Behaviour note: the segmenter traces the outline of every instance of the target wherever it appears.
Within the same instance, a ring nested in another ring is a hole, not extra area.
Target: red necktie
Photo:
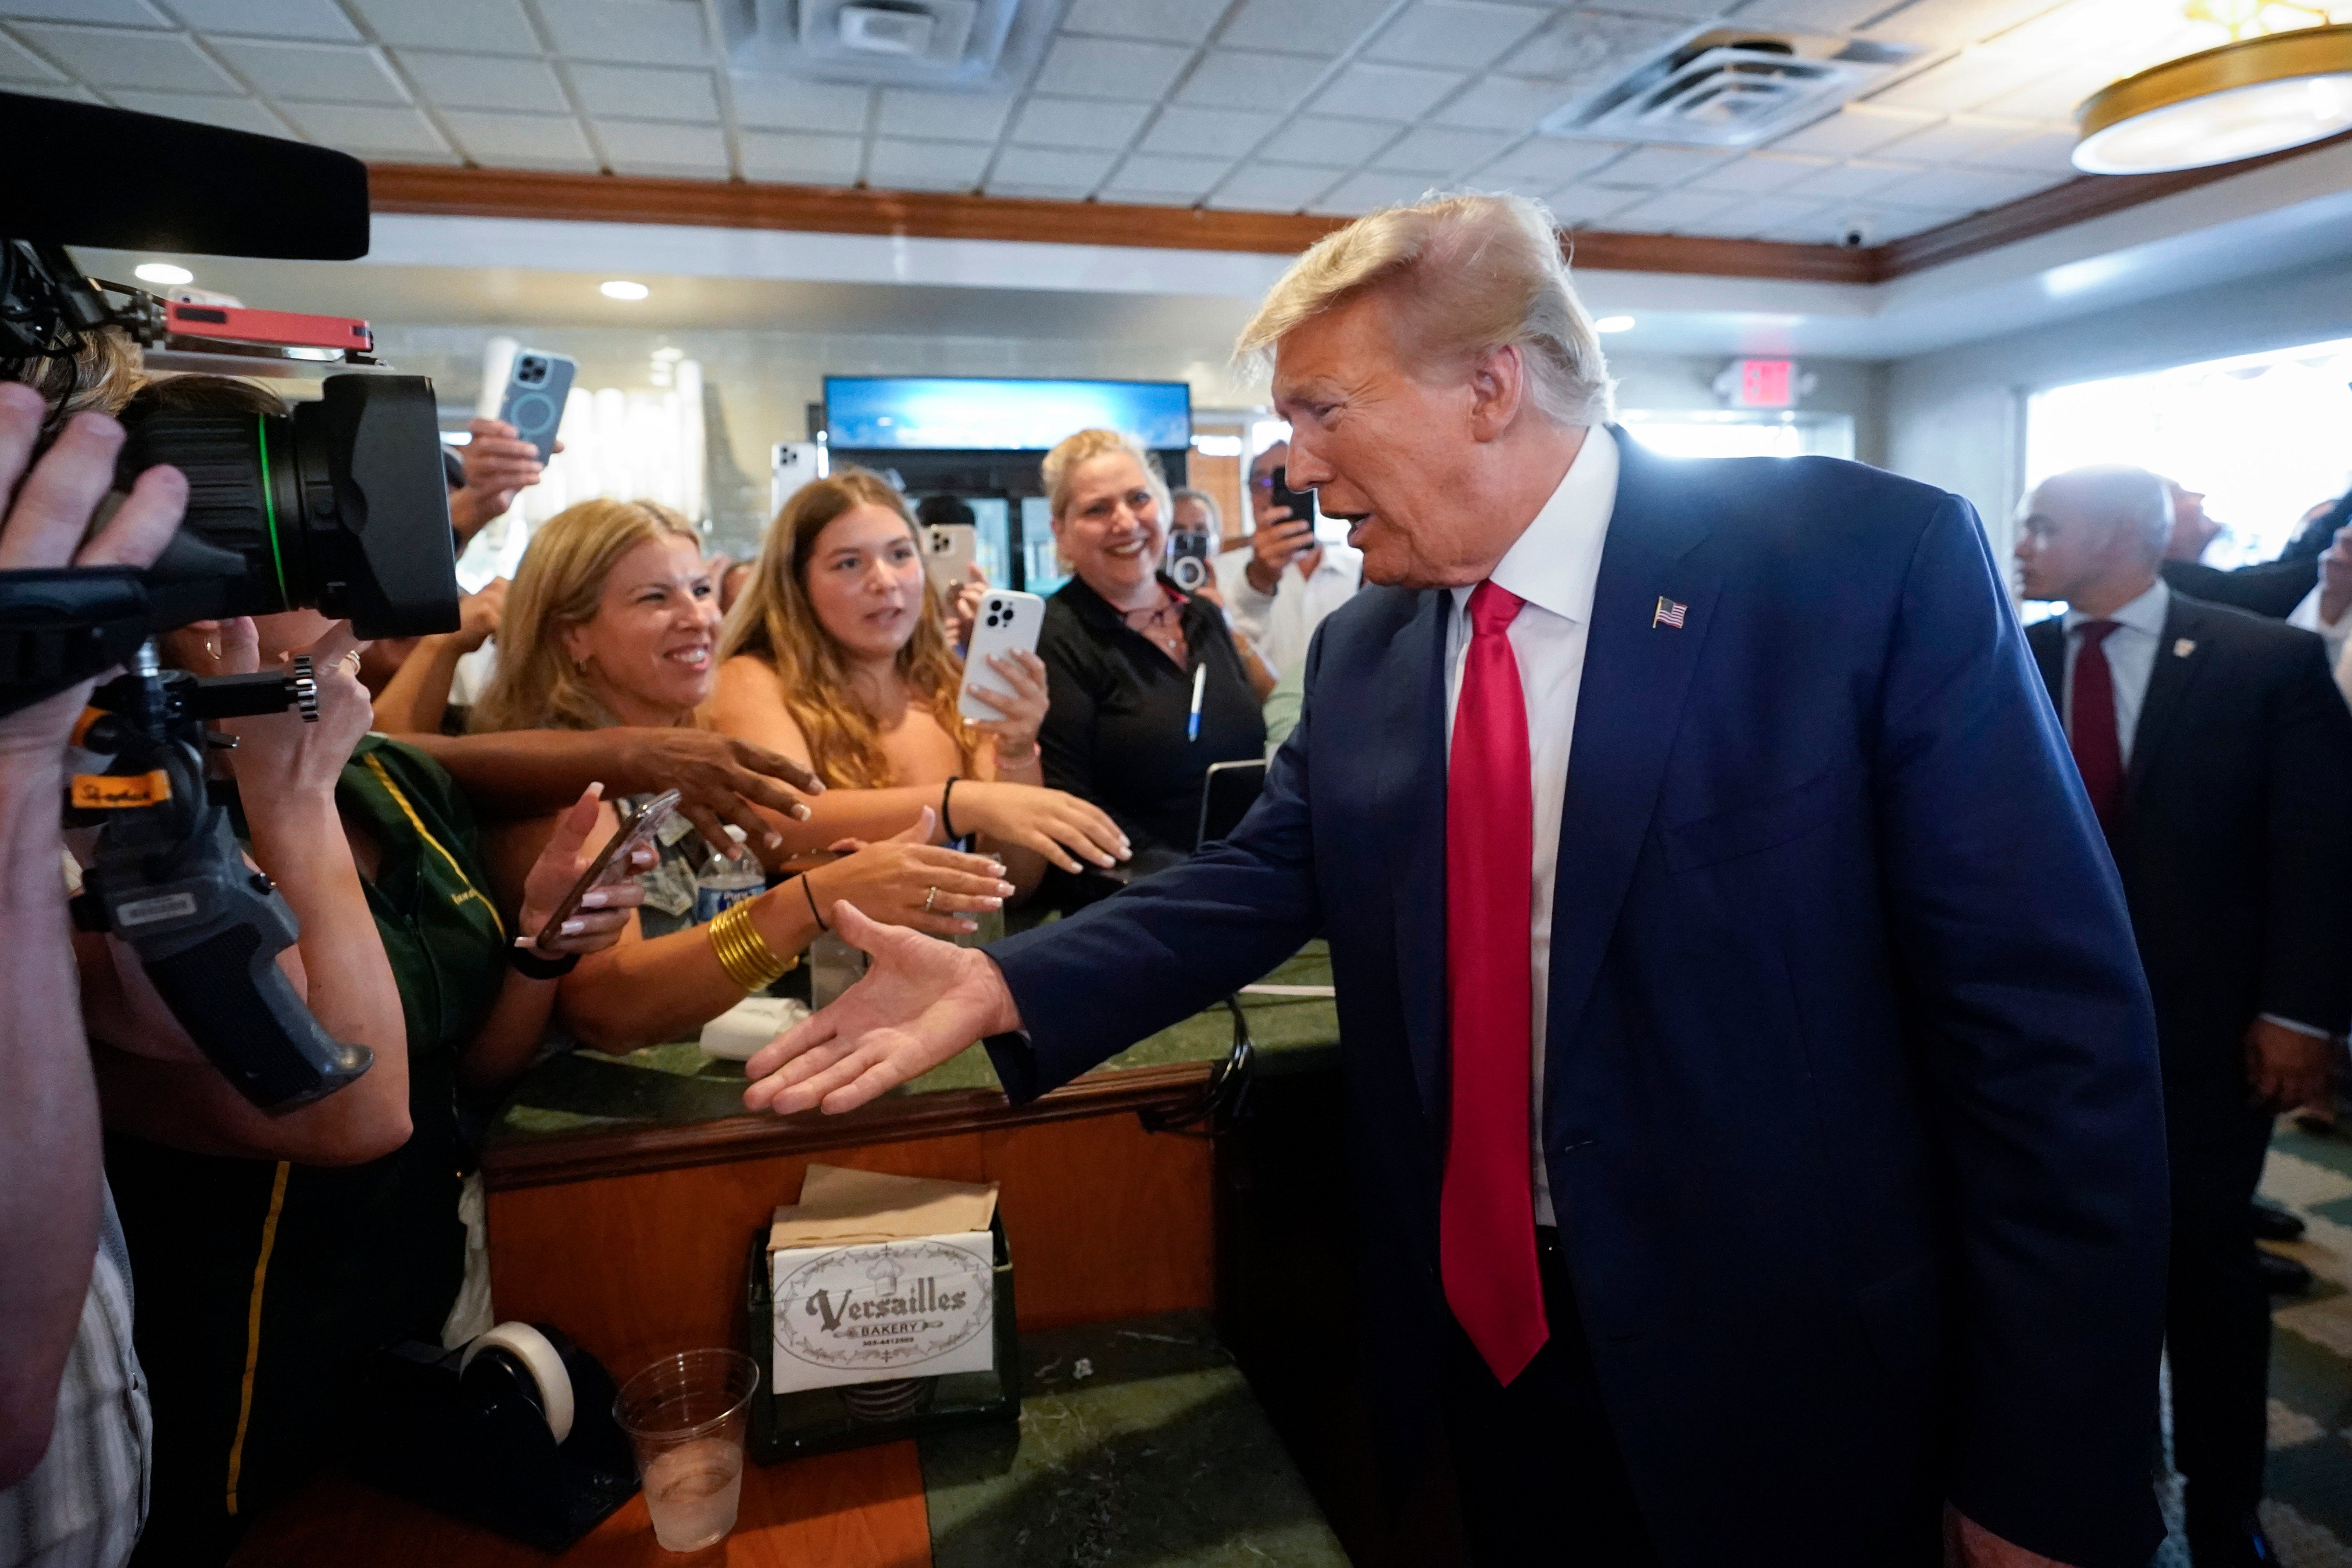
[[[1506,633],[1524,601],[1486,581],[1469,596],[1471,635],[1457,702],[1450,756],[1446,818],[1450,1080],[1449,1127],[1441,1201],[1441,1268],[1445,1297],[1454,1315],[1500,1384],[1510,1384],[1546,1342],[1548,1329],[1537,1260],[1530,1167],[1532,786],[1525,705],[1517,662]]]
[[[2125,773],[2118,735],[2112,672],[2102,642],[2119,626],[2113,621],[2083,622],[2072,676],[2070,743],[2092,805],[2105,831],[2113,836],[2124,796]]]

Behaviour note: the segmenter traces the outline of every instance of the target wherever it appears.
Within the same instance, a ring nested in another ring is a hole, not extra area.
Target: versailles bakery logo
[[[948,1356],[988,1327],[992,1310],[992,1270],[982,1259],[963,1248],[935,1240],[910,1240],[832,1249],[813,1258],[789,1273],[777,1288],[776,1349],[814,1366],[853,1373],[912,1368]]]

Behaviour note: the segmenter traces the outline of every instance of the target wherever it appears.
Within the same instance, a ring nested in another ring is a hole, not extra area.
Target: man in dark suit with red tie
[[[2164,481],[2141,468],[2093,467],[2053,477],[2028,498],[2015,550],[2028,598],[2066,602],[2066,613],[2031,627],[2030,642],[2121,875],[2155,1004],[2166,1090],[2173,1224],[2167,1322],[2177,1467],[2185,1479],[2189,1544],[2197,1568],[2273,1563],[2256,1515],[2265,1458],[2269,1308],[2248,1216],[2275,1112],[2315,1098],[2326,1080],[2329,1040],[2352,1016],[2352,716],[2336,689],[2317,636],[2174,591],[2158,571],[2173,519]]]
[[[1671,462],[1610,428],[1607,370],[1543,209],[1517,197],[1459,196],[1370,215],[1300,257],[1244,332],[1243,350],[1272,354],[1276,405],[1291,423],[1290,479],[1349,523],[1371,586],[1324,621],[1307,660],[1305,715],[1232,837],[1075,917],[975,952],[881,929],[842,904],[837,927],[875,958],[866,980],[751,1062],[752,1109],[845,1110],[983,1037],[1009,1096],[1029,1099],[1262,974],[1316,935],[1328,937],[1339,1001],[1362,1318],[1375,1402],[1399,1459],[1446,1442],[1480,1563],[1880,1568],[1941,1563],[1948,1526],[1963,1563],[2142,1568],[2162,1532],[2147,1473],[2160,1314],[2166,1188],[2152,1019],[2115,876],[1975,521],[1964,500],[1861,466],[1821,459]]]

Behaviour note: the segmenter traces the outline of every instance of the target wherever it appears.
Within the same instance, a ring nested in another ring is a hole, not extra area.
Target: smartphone
[[[1289,521],[1305,522],[1311,525],[1317,519],[1316,493],[1313,489],[1295,490],[1288,488],[1286,467],[1278,467],[1273,471],[1269,503],[1272,507],[1287,508],[1291,515]]]
[[[1208,534],[1188,531],[1170,532],[1168,542],[1169,574],[1179,587],[1188,593],[1194,593],[1209,584],[1213,574],[1210,563],[1214,543]]]
[[[516,428],[520,438],[533,443],[542,464],[551,458],[576,369],[575,362],[567,356],[530,349],[517,351],[497,417]]]
[[[983,686],[1002,691],[1003,683],[989,663],[990,657],[1015,652],[1034,652],[1042,625],[1045,601],[1035,595],[992,588],[985,595],[974,625],[965,663],[965,676],[958,710],[968,721],[985,722],[1003,717],[1000,711],[971,694],[975,678]]]
[[[663,826],[675,812],[682,797],[678,790],[670,790],[654,797],[636,812],[607,843],[555,908],[545,929],[557,929],[575,913],[586,895],[606,880],[618,879],[612,874],[616,864],[625,868],[628,853],[636,846],[653,843]]]
[[[934,590],[942,596],[950,595],[969,580],[968,569],[977,559],[977,526],[969,524],[924,524],[920,531],[925,569]]]

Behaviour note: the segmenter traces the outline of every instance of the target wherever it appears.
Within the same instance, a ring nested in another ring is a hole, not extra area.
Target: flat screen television
[[[1190,388],[1186,383],[951,377],[825,377],[826,439],[834,448],[863,449],[1045,451],[1078,429],[1099,426],[1120,430],[1150,450],[1184,449],[1191,441]]]

